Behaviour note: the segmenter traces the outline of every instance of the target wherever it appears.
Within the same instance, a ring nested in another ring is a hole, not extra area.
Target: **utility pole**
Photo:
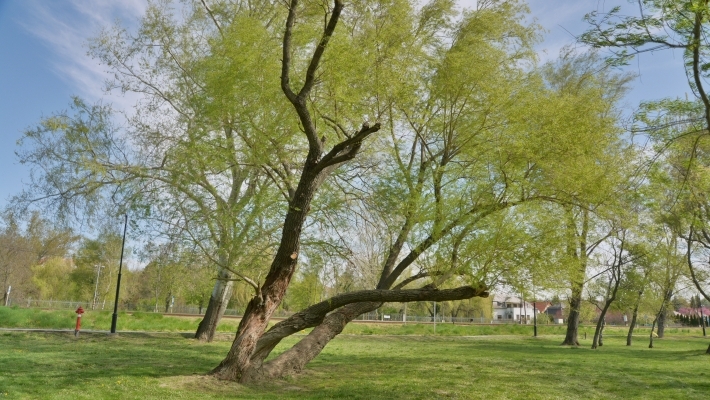
[[[8,306],[9,302],[10,295],[11,291],[11,286],[12,285],[8,286],[7,292],[5,293],[5,297],[4,306]]]
[[[120,285],[122,273],[122,264],[124,253],[127,224],[128,219],[126,214],[124,214],[125,219],[121,254],[120,259],[118,277],[117,282],[115,299],[114,306],[114,311],[112,316],[111,333],[114,334],[116,333],[117,316],[117,308],[119,299]]]
[[[100,276],[100,270],[105,266],[97,265],[96,264],[97,271],[97,275],[95,287],[95,292],[92,304],[92,309],[93,311],[96,307],[98,296],[98,287]]]
[[[536,306],[536,295],[534,283],[534,280],[531,274],[531,279],[533,295],[533,307],[534,337],[537,337],[537,320],[536,315],[537,317],[538,310]]]
[[[436,301],[434,301],[434,333],[436,333],[436,324],[437,320],[436,311]]]

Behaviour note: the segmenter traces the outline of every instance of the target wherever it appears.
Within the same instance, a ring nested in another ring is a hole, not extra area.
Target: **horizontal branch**
[[[269,353],[280,340],[304,329],[316,326],[321,323],[327,314],[332,311],[349,304],[365,302],[377,302],[381,303],[390,302],[440,301],[461,300],[476,297],[489,297],[488,289],[484,284],[479,287],[465,286],[453,289],[447,289],[441,290],[429,287],[405,290],[382,290],[378,289],[358,291],[341,294],[311,306],[276,324],[259,339],[253,357],[258,359],[263,352]]]

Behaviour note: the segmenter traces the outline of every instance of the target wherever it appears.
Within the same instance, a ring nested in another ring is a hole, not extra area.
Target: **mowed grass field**
[[[621,330],[609,329],[603,348],[591,351],[591,334],[579,349],[559,345],[563,336],[549,334],[538,338],[520,335],[461,336],[440,333],[444,326],[437,326],[437,336],[426,334],[386,334],[387,330],[399,333],[401,329],[424,330],[431,326],[400,326],[352,325],[361,334],[345,334],[333,340],[300,376],[253,386],[215,380],[205,374],[223,358],[231,344],[226,335],[212,343],[200,343],[180,333],[123,333],[117,336],[85,333],[76,338],[70,333],[0,332],[0,399],[193,399],[211,398],[278,399],[430,399],[447,398],[470,399],[669,399],[709,398],[710,390],[710,356],[704,354],[710,340],[697,336],[697,330],[681,330],[655,342],[655,349],[648,349],[647,336],[637,336],[634,346],[627,347]],[[288,340],[276,349],[277,354],[294,342],[298,337]]]

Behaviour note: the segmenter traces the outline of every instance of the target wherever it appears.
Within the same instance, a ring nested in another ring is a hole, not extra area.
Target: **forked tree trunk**
[[[259,289],[259,293],[250,300],[238,327],[236,337],[226,357],[211,373],[221,379],[232,380],[240,380],[244,372],[250,368],[250,360],[258,340],[264,332],[270,318],[281,302],[284,296],[296,267],[298,255],[300,248],[300,235],[311,201],[316,190],[323,180],[317,173],[312,174],[312,168],[304,167],[302,178],[288,211],[283,229],[281,242],[264,283]]]
[[[601,314],[596,326],[595,333],[593,338],[593,342],[591,348],[595,349],[603,345],[603,341],[602,336],[605,323],[604,319],[606,312],[606,306]]]
[[[344,4],[342,0],[333,0],[334,4],[319,43],[315,48],[305,76],[302,88],[295,93],[291,87],[290,74],[292,50],[292,37],[299,0],[291,0],[283,38],[283,45],[281,79],[281,88],[298,115],[302,129],[308,141],[308,153],[296,188],[293,192],[289,189],[289,204],[284,223],[279,246],[264,282],[257,290],[255,297],[250,301],[238,328],[235,339],[226,357],[212,372],[217,378],[231,380],[240,380],[247,376],[252,366],[252,357],[269,321],[270,317],[282,301],[296,267],[299,253],[301,232],[307,217],[313,197],[326,178],[337,168],[351,160],[358,154],[365,139],[380,129],[379,122],[370,127],[369,123],[363,123],[361,129],[335,145],[327,154],[324,148],[325,138],[320,138],[308,106],[310,93],[317,79],[317,71],[321,58],[336,27]]]
[[[242,377],[241,383],[279,378],[296,374],[302,371],[305,366],[317,356],[330,341],[340,334],[346,325],[360,315],[377,309],[383,303],[354,303],[346,306],[330,314],[305,337],[292,347],[272,360],[263,365],[263,358],[253,360],[253,368]],[[263,357],[269,354],[262,354]]]
[[[666,291],[663,303],[661,309],[662,310],[659,314],[657,318],[658,322],[657,335],[658,338],[664,338],[664,333],[666,321],[666,304],[669,304],[672,298],[673,290],[672,288],[675,286],[675,279],[672,285],[669,285],[669,289]]]
[[[224,314],[231,296],[234,283],[232,275],[226,269],[220,269],[214,288],[209,300],[208,306],[195,334],[196,339],[209,342],[213,340],[217,326]]]
[[[436,301],[459,300],[475,297],[488,297],[487,288],[460,287],[455,289],[440,290],[429,288],[406,290],[368,290],[343,294],[314,305],[279,323],[262,336],[252,357],[250,369],[242,374],[241,383],[284,377],[300,372],[311,361],[316,357],[331,340],[341,333],[345,326],[361,314],[373,311],[386,302]],[[315,328],[295,345],[274,359],[264,363],[265,359],[280,340],[307,327]],[[363,301],[352,302],[359,299]]]
[[[656,329],[658,322],[662,319],[665,313],[665,301],[661,306],[659,312],[655,317],[652,326],[650,334],[649,348],[653,348],[654,336],[654,329]],[[656,336],[660,338],[660,336],[656,332]],[[661,326],[659,325],[658,325],[659,328]]]
[[[603,346],[603,331],[605,327],[605,320],[606,314],[612,303],[615,301],[621,279],[621,268],[622,264],[621,257],[623,253],[623,241],[622,244],[621,251],[619,254],[618,261],[612,270],[614,283],[614,286],[610,296],[606,301],[598,319],[593,340],[592,349]],[[610,282],[610,288],[611,286],[611,280]]]

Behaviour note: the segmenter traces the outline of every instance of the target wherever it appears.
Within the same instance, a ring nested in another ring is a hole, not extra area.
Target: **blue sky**
[[[28,181],[29,171],[18,163],[14,151],[23,130],[34,125],[42,117],[66,109],[73,94],[92,101],[103,97],[104,68],[86,55],[86,40],[97,34],[102,27],[120,21],[124,24],[133,25],[146,9],[146,0],[0,0],[0,209],[4,207],[8,199],[22,190],[22,183]],[[542,60],[554,59],[561,47],[574,41],[573,36],[586,30],[582,18],[585,13],[598,9],[607,10],[616,5],[629,5],[625,0],[530,0],[530,6],[533,17],[548,30],[545,41],[538,46]],[[640,75],[626,101],[627,108],[637,106],[638,101],[680,96],[689,91],[683,71],[681,53],[663,52],[645,54],[628,69]],[[114,95],[106,98],[118,108],[130,106],[130,100]],[[460,3],[466,7],[475,4],[475,0],[465,0]]]

